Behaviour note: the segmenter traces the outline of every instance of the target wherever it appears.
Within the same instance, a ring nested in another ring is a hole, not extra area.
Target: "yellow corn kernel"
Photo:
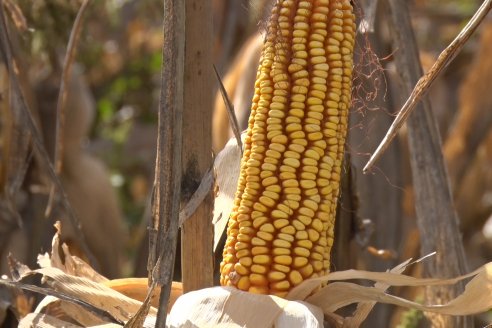
[[[350,0],[277,0],[273,8],[261,57],[244,145],[244,149],[234,206],[229,219],[226,242],[221,265],[221,284],[260,294],[273,294],[285,297],[290,289],[307,279],[325,274],[329,270],[335,213],[338,196],[350,104],[355,25],[355,18]]]

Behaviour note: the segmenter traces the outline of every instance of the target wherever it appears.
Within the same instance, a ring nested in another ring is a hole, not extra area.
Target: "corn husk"
[[[213,219],[214,229],[214,251],[218,251],[217,247],[222,235],[226,228],[229,216],[233,207],[234,198],[237,187],[237,183],[240,171],[241,151],[238,145],[236,138],[231,138],[227,143],[223,150],[219,152],[215,160],[214,165],[216,173],[216,181],[215,186],[218,191],[214,204],[214,215]],[[244,138],[244,134],[242,134],[242,138]]]
[[[418,310],[458,316],[476,314],[492,309],[492,261],[469,274],[451,279],[420,279],[400,274],[409,265],[408,261],[388,272],[371,272],[359,270],[351,270],[334,272],[322,277],[308,280],[301,284],[290,292],[286,301],[273,296],[255,295],[226,287],[216,287],[187,294],[178,299],[170,314],[170,327],[218,327],[222,325],[234,327],[295,327],[294,322],[290,322],[288,309],[299,310],[298,304],[309,305],[306,309],[309,313],[302,311],[296,322],[303,322],[303,326],[309,323],[316,328],[315,321],[310,318],[319,318],[318,311],[322,310],[326,318],[331,319],[336,327],[360,327],[375,303],[385,303]],[[442,304],[421,304],[386,293],[387,287],[396,286],[423,287],[433,285],[451,285],[470,278],[463,293],[448,303]],[[345,318],[337,315],[336,311],[350,304],[359,304],[353,315]],[[375,281],[374,287],[363,286],[349,281],[353,279]],[[326,287],[319,288],[321,282],[330,282]],[[292,307],[288,307],[291,301]]]

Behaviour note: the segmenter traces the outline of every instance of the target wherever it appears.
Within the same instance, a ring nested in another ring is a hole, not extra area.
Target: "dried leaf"
[[[30,313],[22,319],[19,323],[19,328],[29,328],[33,327],[48,328],[57,328],[61,327],[68,328],[81,328],[81,326],[75,325],[71,323],[64,321],[48,315],[39,313]]]
[[[408,284],[401,284],[402,280],[401,277],[411,278],[400,274],[400,278],[395,278],[399,275],[392,276],[387,273],[380,273],[381,277],[386,277],[378,280],[392,286],[403,286],[401,285],[413,286],[447,285],[456,283],[465,279],[472,277],[474,278],[465,286],[465,291],[460,295],[451,301],[445,304],[433,305],[423,305],[394,296],[387,294],[382,290],[377,288],[361,286],[353,283],[341,282],[336,282],[330,283],[312,296],[308,297],[306,301],[322,308],[325,313],[330,313],[334,312],[340,308],[350,304],[362,302],[377,302],[391,304],[421,310],[456,316],[475,314],[487,311],[492,307],[492,262],[487,264],[470,274],[452,279],[421,279],[413,278],[408,280]],[[364,276],[364,272],[361,271],[359,276]],[[372,273],[374,279],[378,274]],[[350,279],[354,279],[352,273]]]
[[[48,315],[56,318],[61,320],[65,320],[66,321],[70,319],[68,315],[60,308],[61,300],[53,296],[46,296],[39,303],[34,311],[34,313],[39,313]]]
[[[214,226],[214,252],[216,249],[219,241],[227,225],[228,219],[233,207],[234,198],[237,187],[237,183],[240,171],[241,151],[238,146],[237,142],[235,138],[231,138],[221,152],[220,151],[215,160],[216,180],[216,185],[218,189],[218,194],[215,200],[214,209],[214,216],[213,220]],[[241,137],[244,138],[244,133]]]
[[[42,269],[32,270],[10,257],[10,264],[13,277],[17,280],[33,275],[39,274],[43,275],[43,280],[49,284],[52,288],[43,288],[27,285],[17,282],[6,281],[5,284],[14,284],[18,287],[38,292],[45,295],[51,295],[44,298],[35,310],[35,320],[48,317],[46,327],[49,327],[49,320],[55,318],[61,325],[65,322],[76,322],[85,327],[124,327],[107,321],[126,322],[125,327],[154,327],[157,309],[150,306],[153,293],[149,293],[149,297],[145,299],[143,305],[139,300],[135,300],[112,289],[122,290],[138,299],[145,298],[148,288],[146,279],[133,278],[110,281],[98,274],[85,262],[70,254],[68,247],[64,244],[60,245],[60,225],[56,224],[57,231],[52,242],[52,251],[51,258],[48,254],[38,255],[38,261]],[[177,297],[182,294],[182,287],[180,283],[173,284],[171,302],[174,302]],[[63,250],[63,260],[59,250]],[[26,326],[30,325],[29,321],[25,321]]]
[[[97,272],[86,262],[76,256],[71,255],[68,247],[65,243],[61,244],[61,225],[59,221],[55,223],[56,232],[52,240],[52,251],[50,257],[47,253],[38,255],[38,263],[41,268],[45,268],[50,267],[57,268],[70,275],[87,278],[95,282],[105,282],[109,280]],[[63,260],[59,251],[61,247],[63,254]]]
[[[0,279],[0,285],[2,285],[14,288],[26,290],[40,294],[50,296],[54,296],[62,300],[75,304],[80,305],[85,312],[90,313],[105,320],[109,322],[118,322],[120,321],[106,311],[98,308],[87,302],[83,300],[76,298],[71,295],[55,290],[51,288],[44,288],[33,285],[27,284],[21,282],[17,282],[4,279]]]
[[[36,309],[34,313],[47,315],[55,318],[63,322],[68,322],[76,319],[65,313],[61,306],[61,301],[55,297],[47,296],[40,303]],[[118,324],[112,323],[105,323],[98,325],[90,325],[90,327],[105,328],[124,327]],[[155,317],[151,316],[145,319],[147,320],[143,323],[145,328],[154,328],[155,324]],[[84,311],[79,314],[82,315],[87,312]]]
[[[18,327],[23,328],[30,328],[34,327],[38,328],[58,328],[62,327],[67,328],[80,328],[83,326],[76,325],[66,321],[57,318],[52,316],[40,313],[30,313],[20,321]],[[110,323],[106,324],[93,326],[90,327],[97,328],[120,328],[123,326],[116,324]]]
[[[451,285],[465,279],[473,277],[484,271],[487,266],[492,265],[492,262],[468,274],[456,278],[446,279],[427,278],[421,279],[392,272],[373,272],[361,270],[356,270],[336,271],[324,276],[307,280],[302,283],[290,291],[286,298],[290,300],[304,300],[317,289],[324,282],[332,281],[355,280],[369,280],[387,284],[391,286],[420,286]]]
[[[358,303],[357,308],[353,316],[345,318],[342,325],[343,328],[356,328],[360,326],[365,320],[376,304],[376,300],[371,302],[364,302]],[[401,274],[403,272],[410,262],[410,260],[408,260],[401,264],[390,270],[390,272],[397,273]],[[377,282],[374,287],[383,291],[385,291],[390,287],[387,283]]]
[[[65,266],[67,269],[67,274],[73,275],[79,277],[83,277],[95,282],[103,283],[109,280],[100,274],[91,267],[88,263],[76,256],[71,255],[69,251],[68,245],[62,243],[62,249],[65,255]]]
[[[71,296],[75,298],[88,303],[102,310],[107,312],[120,321],[127,322],[131,316],[137,312],[142,303],[121,294],[101,284],[91,281],[87,278],[77,277],[65,274],[61,270],[54,268],[42,268],[40,269],[31,271],[24,274],[24,276],[35,274],[41,274],[49,278],[48,280],[55,290]],[[151,308],[150,313],[155,316],[156,312],[156,308]]]
[[[108,323],[108,321],[104,320],[85,310],[78,305],[67,302],[59,302],[59,308],[62,313],[67,317],[85,327],[101,325]]]

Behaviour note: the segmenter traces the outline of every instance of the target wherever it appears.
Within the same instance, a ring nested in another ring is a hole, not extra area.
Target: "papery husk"
[[[130,278],[109,280],[95,271],[90,265],[77,257],[70,254],[68,247],[60,242],[60,235],[61,227],[56,223],[57,232],[53,237],[51,254],[38,255],[38,263],[42,269],[32,270],[19,263],[15,264],[16,281],[19,281],[25,277],[38,274],[43,275],[43,279],[51,286],[47,289],[66,295],[75,300],[85,301],[101,311],[105,311],[119,321],[124,322],[126,327],[154,327],[160,289],[158,285],[150,295],[144,312],[140,311],[145,300],[149,289],[147,278]],[[80,327],[72,323],[75,322],[85,327],[123,327],[116,323],[108,323],[106,319],[100,317],[89,309],[69,301],[63,300],[53,296],[46,296],[38,305],[34,312],[23,318],[22,323],[23,327],[58,327],[62,326],[73,327]],[[168,310],[173,305],[175,301],[182,293],[182,284],[178,282],[173,282]],[[139,314],[138,319],[135,314]]]
[[[43,268],[35,270],[27,271],[22,274],[22,278],[30,275],[39,274],[43,275],[49,284],[55,290],[73,296],[73,297],[86,302],[102,310],[106,311],[119,320],[126,321],[139,309],[141,302],[137,301],[115,291],[110,288],[86,278],[78,277],[66,274],[59,269],[55,268]],[[152,308],[150,313],[156,315],[156,309]]]
[[[26,316],[20,320],[18,327],[21,328],[29,328],[33,327],[48,328],[57,328],[61,327],[68,328],[78,328],[83,327],[69,322],[68,322],[46,314],[38,313],[31,313]]]
[[[231,138],[227,143],[223,150],[219,152],[214,162],[214,166],[216,173],[216,188],[218,189],[218,193],[214,203],[214,215],[213,219],[214,227],[214,251],[218,251],[216,249],[223,233],[225,231],[230,214],[232,210],[240,171],[241,151],[235,138]],[[242,133],[242,138],[245,136]]]
[[[257,328],[290,327],[323,328],[323,314],[321,309],[302,301],[289,301],[275,296],[254,294],[241,291],[231,287],[214,287],[188,293],[178,298],[169,315],[168,322],[168,327],[172,328],[177,327],[246,327]]]
[[[377,303],[376,301],[370,301],[366,302],[361,302],[357,304],[357,307],[352,316],[350,316],[343,318],[336,316],[332,313],[326,315],[339,324],[339,326],[346,328],[356,328],[360,326],[365,320],[372,310]],[[411,258],[390,270],[390,272],[400,274],[404,271],[411,261]],[[374,287],[384,292],[390,287],[388,284],[381,282],[375,282]]]
[[[59,327],[68,328],[81,328],[84,326],[77,325],[57,318],[52,316],[40,313],[31,313],[26,316],[20,320],[18,327],[23,328],[39,327],[42,328],[61,328]],[[106,324],[91,326],[93,328],[119,328],[123,327],[122,325],[111,323]],[[150,325],[144,326],[150,328]]]

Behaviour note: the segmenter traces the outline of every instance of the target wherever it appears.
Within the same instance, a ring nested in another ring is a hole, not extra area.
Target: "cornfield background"
[[[173,151],[174,115],[159,119],[159,109],[169,105],[162,96],[161,69],[174,69],[162,60],[163,40],[173,42],[163,34],[163,2],[147,0],[69,1],[47,0],[0,0],[2,19],[0,81],[0,274],[10,275],[8,254],[33,269],[39,254],[50,251],[56,221],[61,221],[61,240],[69,246],[71,254],[80,257],[106,278],[148,277],[148,266],[158,261],[155,249],[164,249],[164,259],[171,259],[176,247],[176,261],[160,279],[182,281],[185,292],[218,285],[220,260],[225,239],[218,223],[214,232],[214,195],[221,191],[212,187],[213,178],[227,174],[213,169],[214,158],[234,135],[217,76],[223,83],[241,130],[246,129],[267,14],[273,2],[268,0],[186,0],[187,15],[184,53],[173,54],[164,50],[164,55],[184,56],[185,94],[179,106],[183,107],[181,151],[173,154],[175,162],[165,170],[162,155]],[[372,170],[366,175],[362,171],[419,77],[419,59],[425,73],[479,7],[482,1],[435,0],[406,2],[394,0],[367,1],[354,1],[358,23],[350,125],[345,157],[343,184],[338,209],[332,270],[356,269],[383,272],[406,260],[437,252],[435,256],[409,268],[406,274],[418,277],[449,278],[465,274],[492,260],[492,94],[489,89],[492,72],[492,21],[489,15],[428,92],[427,97]],[[363,327],[483,327],[492,322],[492,311],[469,318],[433,317],[418,311],[377,304]],[[0,324],[5,327],[16,327],[21,317],[32,311],[40,298],[36,293],[23,293],[0,285]],[[454,297],[458,291],[399,288],[390,292],[421,303]],[[177,240],[156,237],[157,231],[171,228],[154,219],[164,210],[174,212],[181,203],[180,219],[187,219],[176,234]],[[414,34],[419,51],[413,53],[410,38],[406,47],[398,47],[397,36]],[[166,178],[179,194],[162,196],[158,181]],[[67,197],[60,192],[47,165],[49,159]],[[413,30],[406,30],[397,13],[405,17],[408,8]],[[417,130],[425,123],[431,126],[430,133]],[[12,84],[11,75],[15,70],[18,86]],[[197,189],[204,195],[194,205]],[[61,123],[62,135],[55,138]],[[451,197],[446,196],[449,181]]]

